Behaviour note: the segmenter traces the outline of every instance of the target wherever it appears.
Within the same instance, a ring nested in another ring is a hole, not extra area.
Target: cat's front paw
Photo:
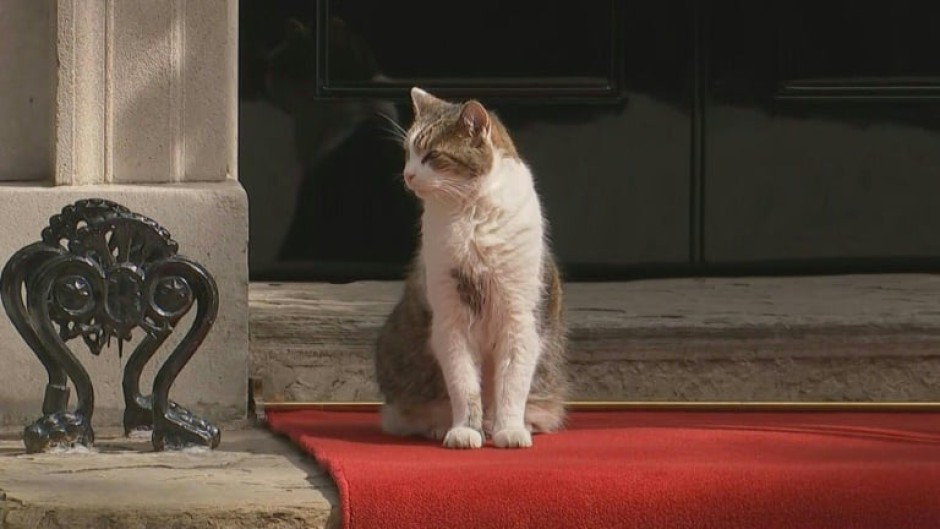
[[[443,445],[445,448],[459,449],[482,448],[483,444],[483,437],[480,431],[467,427],[454,427],[448,431],[444,438]]]
[[[493,434],[493,443],[496,448],[526,448],[531,447],[533,443],[531,434],[526,428],[505,428]]]

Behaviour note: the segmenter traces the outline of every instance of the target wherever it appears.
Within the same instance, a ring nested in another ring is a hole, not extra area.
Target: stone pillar
[[[248,345],[247,320],[247,199],[237,179],[237,0],[1,0],[0,5],[0,171],[0,261],[4,262],[19,248],[37,239],[48,218],[76,199],[97,197],[114,200],[157,221],[169,230],[180,245],[180,252],[208,267],[220,289],[220,314],[210,336],[179,378],[171,397],[198,413],[217,420],[242,417],[246,414]],[[26,424],[39,416],[46,373],[6,318],[0,318],[0,424]],[[76,352],[93,377],[97,399],[95,425],[120,422],[120,361],[114,348],[95,358],[76,346]],[[165,360],[165,350],[154,362]]]

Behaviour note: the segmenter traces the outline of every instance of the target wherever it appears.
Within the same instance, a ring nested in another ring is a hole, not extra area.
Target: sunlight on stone
[[[98,450],[93,447],[90,448],[80,444],[76,444],[72,446],[66,446],[58,445],[50,448],[46,453],[61,455],[82,455],[97,454]]]

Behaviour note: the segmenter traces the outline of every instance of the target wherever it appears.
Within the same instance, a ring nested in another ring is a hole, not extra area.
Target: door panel
[[[885,3],[778,1],[771,4],[733,0],[714,0],[707,13],[707,59],[708,89],[705,105],[704,156],[704,253],[708,264],[757,263],[806,263],[831,260],[849,264],[940,258],[940,237],[935,236],[940,217],[935,198],[940,196],[940,37],[931,27],[925,3],[912,1]]]
[[[372,0],[326,0],[321,2],[318,15],[319,95],[355,95],[400,97],[402,90],[417,84],[434,85],[440,93],[465,93],[471,90],[476,97],[520,98],[534,95],[539,97],[600,96],[620,97],[622,70],[620,1],[609,0],[586,3],[575,9],[548,8],[541,2],[518,0],[512,2],[480,1],[445,17],[440,2],[432,0],[414,0],[405,4]],[[379,74],[367,78],[349,66],[350,50],[341,39],[330,39],[333,31],[354,33],[363,43],[362,54],[367,50]]]
[[[940,43],[934,18],[928,15],[923,2],[906,0],[879,5],[861,5],[843,0],[819,5],[806,2],[777,3],[780,84],[784,90],[807,93],[831,93],[856,94],[869,96],[888,93],[927,93],[931,87],[935,94],[940,78],[940,56],[936,52]]]
[[[318,2],[242,2],[242,105],[240,138],[246,158],[239,169],[252,206],[252,274],[254,278],[335,279],[398,277],[414,249],[417,208],[400,183],[402,149],[390,138],[388,119],[406,127],[412,118],[408,90],[414,83],[451,99],[479,98],[501,116],[535,173],[551,227],[554,248],[572,279],[594,277],[600,272],[689,265],[692,50],[692,20],[689,1],[641,3],[612,0],[570,5],[528,1],[480,0],[457,16],[441,16],[440,3],[424,0],[399,4],[380,0],[322,0]],[[261,159],[265,152],[282,152],[276,162]]]

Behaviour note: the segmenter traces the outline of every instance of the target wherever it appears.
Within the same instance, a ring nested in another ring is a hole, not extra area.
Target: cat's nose
[[[406,172],[405,174],[404,172],[404,179],[407,185],[411,186],[415,177],[415,174],[410,172]]]

